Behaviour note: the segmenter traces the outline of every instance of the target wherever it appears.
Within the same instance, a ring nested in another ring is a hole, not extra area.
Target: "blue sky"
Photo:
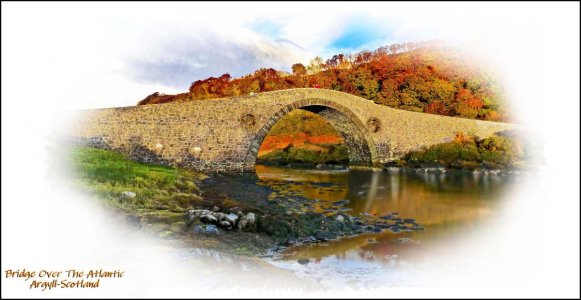
[[[351,51],[362,50],[367,46],[373,46],[379,43],[388,43],[391,38],[389,33],[390,29],[388,25],[377,22],[370,21],[364,16],[360,16],[347,23],[339,37],[337,38],[328,46],[330,50],[342,50]]]
[[[386,22],[380,22],[367,15],[361,14],[349,17],[340,27],[340,30],[336,32],[330,40],[324,45],[320,55],[331,53],[338,54],[338,53],[359,51],[364,50],[372,50],[372,48],[381,46],[386,44],[393,40],[391,33],[391,26]],[[271,38],[275,40],[282,40],[287,41],[301,47],[301,46],[284,38],[284,24],[278,23],[268,19],[264,20],[259,20],[249,25],[250,29],[257,33]]]
[[[297,62],[306,64],[317,55],[328,60],[333,54],[356,52],[398,42],[425,40],[457,33],[459,28],[472,36],[474,31],[467,23],[482,24],[490,22],[464,18],[465,14],[448,16],[453,11],[439,5],[418,4],[358,3],[216,3],[143,3],[137,12],[133,6],[120,6],[113,9],[108,4],[78,5],[68,8],[45,6],[23,6],[18,15],[37,20],[33,23],[17,22],[20,34],[16,37],[27,60],[24,65],[51,64],[50,70],[59,70],[64,74],[74,74],[67,84],[68,88],[75,87],[78,95],[91,89],[91,101],[97,105],[125,103],[131,104],[156,91],[167,94],[185,92],[193,81],[229,73],[234,77],[242,76],[260,68],[271,68],[290,71],[290,67]],[[35,69],[26,72],[27,76],[40,73]],[[95,82],[99,82],[99,88],[95,89]],[[43,78],[52,75],[43,73]]]
[[[325,59],[335,54],[356,52],[366,49],[371,50],[394,41],[391,28],[386,19],[380,19],[363,13],[326,17],[318,16],[316,21],[299,17],[285,17],[279,18],[256,16],[229,26],[206,26],[207,24],[195,28],[195,34],[182,32],[169,36],[147,37],[150,49],[145,53],[128,57],[128,75],[135,80],[147,83],[156,83],[182,90],[186,90],[193,81],[227,73],[235,77],[246,75],[260,68],[273,68],[290,72],[291,65],[298,62],[306,64],[317,55]]]

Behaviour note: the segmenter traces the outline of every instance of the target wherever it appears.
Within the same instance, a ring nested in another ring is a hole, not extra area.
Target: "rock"
[[[210,214],[204,214],[200,216],[200,220],[203,222],[208,223],[214,223],[218,221],[218,219],[214,216]]]
[[[233,226],[229,221],[223,220],[225,221],[220,221],[219,224],[220,226],[225,228],[229,230],[230,230],[234,227]]]
[[[248,230],[253,229],[253,227],[255,223],[255,217],[254,213],[249,213],[244,216],[241,217],[237,224],[237,228],[240,230]]]
[[[189,210],[188,209],[188,213],[197,217],[201,216],[203,214],[207,214],[211,213],[207,210],[193,209]]]
[[[210,211],[207,210],[191,209],[187,211],[189,219],[191,219],[199,217],[202,215],[206,214],[210,214]]]
[[[127,198],[134,198],[136,197],[136,193],[129,191],[124,191],[123,193],[122,191],[122,196],[126,197]]]
[[[228,212],[233,213],[239,215],[242,211],[243,210],[239,207],[234,207],[228,210],[230,211]]]
[[[210,224],[206,225],[197,225],[194,227],[194,231],[195,233],[204,234],[218,234],[219,232],[218,228],[214,225]]]
[[[239,218],[238,215],[231,213],[224,216],[224,221],[226,221],[230,222],[232,226],[235,226]]]
[[[308,243],[315,243],[319,240],[314,236],[309,236],[303,240],[305,241],[303,242]]]
[[[317,164],[316,167],[317,169],[321,169],[325,166],[322,164]]]
[[[411,239],[406,237],[403,237],[398,239],[398,243],[404,244],[409,243],[415,242]]]
[[[335,219],[337,220],[335,221],[344,222],[345,220],[344,216],[340,215],[337,215]]]
[[[403,221],[405,223],[411,224],[415,224],[415,219],[411,218],[404,218]]]
[[[223,213],[217,212],[212,213],[210,214],[213,215],[218,221],[222,221],[225,220],[225,214]]]
[[[305,265],[309,263],[311,261],[308,259],[301,259],[297,260],[298,263],[302,265]]]
[[[201,215],[206,214],[210,214],[210,212],[206,210],[191,209],[187,211],[187,219],[189,223],[188,227],[189,226],[197,220]]]
[[[221,209],[217,206],[213,206],[212,211],[215,212],[219,212],[220,210]]]
[[[335,206],[340,206],[350,203],[350,201],[346,199],[344,200],[338,201],[331,203]]]

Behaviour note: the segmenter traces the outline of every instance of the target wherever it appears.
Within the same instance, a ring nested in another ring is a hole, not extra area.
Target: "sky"
[[[422,3],[356,3],[143,3],[137,6],[126,3],[111,5],[100,3],[80,4],[54,3],[49,5],[40,3],[6,4],[11,13],[3,15],[3,41],[7,42],[3,52],[12,57],[11,62],[21,71],[11,78],[27,85],[32,81],[37,88],[71,98],[83,93],[83,99],[77,99],[78,108],[89,108],[132,105],[153,92],[169,93],[186,92],[193,81],[227,73],[235,77],[242,76],[262,67],[290,71],[291,65],[298,62],[306,64],[317,55],[326,59],[337,53],[348,53],[374,49],[392,43],[441,39],[454,43],[470,43],[477,36],[481,42],[509,29],[519,32],[525,29],[536,31],[535,15],[521,14],[519,22],[515,21],[510,10],[500,10],[491,5],[479,7],[480,15],[466,14],[474,6],[466,3],[453,5]],[[56,84],[47,78],[59,79],[60,84]]]

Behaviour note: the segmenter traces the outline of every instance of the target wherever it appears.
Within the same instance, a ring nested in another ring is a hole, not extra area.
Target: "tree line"
[[[336,54],[326,60],[320,57],[313,58],[307,66],[297,62],[291,66],[292,73],[268,68],[262,68],[239,78],[233,78],[228,74],[196,81],[191,84],[189,92],[176,95],[166,95],[155,93],[140,101],[138,105],[239,96],[248,94],[296,88],[322,88],[340,91],[359,96],[379,104],[399,109],[443,115],[495,121],[507,121],[507,115],[503,108],[503,97],[500,85],[494,80],[492,75],[471,63],[458,51],[435,42],[409,42],[384,46],[372,51],[367,50],[352,54]]]

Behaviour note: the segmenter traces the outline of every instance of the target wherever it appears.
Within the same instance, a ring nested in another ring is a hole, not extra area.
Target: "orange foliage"
[[[314,87],[341,91],[363,97],[380,104],[401,109],[444,115],[492,120],[502,120],[503,115],[497,111],[502,109],[502,100],[501,89],[491,81],[489,76],[464,60],[458,52],[448,48],[436,47],[430,42],[396,44],[381,47],[373,51],[364,51],[351,55],[338,54],[325,61],[320,58],[313,59],[308,67],[297,63],[292,66],[292,74],[269,68],[263,68],[243,77],[232,79],[229,74],[195,81],[190,87],[188,98],[166,95],[150,95],[138,104],[147,104],[237,96],[255,93],[295,88]]]
[[[335,144],[336,145],[343,143],[343,139],[337,135],[329,134],[315,136],[311,136],[303,132],[297,132],[297,133],[282,135],[270,135],[265,138],[258,152],[258,156],[261,156],[275,150],[281,150],[291,145],[294,147],[304,148],[308,148],[311,146]]]

